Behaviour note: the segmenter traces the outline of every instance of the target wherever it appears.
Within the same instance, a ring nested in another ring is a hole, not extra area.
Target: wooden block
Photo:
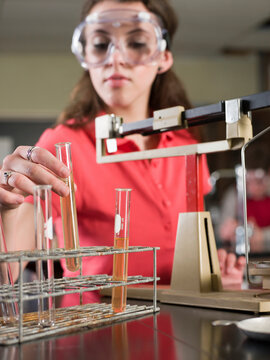
[[[143,285],[141,286],[128,286],[127,289],[127,298],[136,299],[149,300],[153,300],[153,286],[151,285]],[[161,286],[157,286],[157,299],[159,302],[160,296],[162,291],[170,289],[169,285],[159,285]],[[103,296],[111,296],[112,290],[111,288],[101,289],[100,294]]]
[[[202,307],[218,309],[225,309],[234,310],[257,313],[263,313],[270,312],[270,293],[267,291],[250,290],[228,291],[225,290],[217,292],[199,293],[184,291],[167,290],[162,292],[160,295],[160,302],[167,303]]]
[[[263,283],[263,289],[270,289],[270,276],[263,276],[262,285]]]

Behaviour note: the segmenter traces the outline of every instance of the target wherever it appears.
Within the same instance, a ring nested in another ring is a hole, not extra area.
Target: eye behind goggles
[[[124,60],[132,65],[152,63],[160,53],[168,49],[169,43],[169,38],[167,30],[162,28],[162,22],[155,14],[148,12],[139,12],[134,10],[120,9],[116,9],[97,13],[93,13],[87,16],[85,20],[76,27],[73,34],[71,49],[84,69],[101,66],[107,63],[112,52],[106,51],[105,43],[110,42],[111,31],[119,32],[119,28],[129,26],[133,27],[138,25],[138,29],[145,27],[151,36],[155,38],[153,42],[146,40],[140,40],[135,43],[131,40],[125,41],[120,50],[123,54]],[[95,41],[87,35],[87,29],[93,32],[102,33],[104,29],[108,29],[108,37],[105,41],[101,40],[96,41],[97,37],[93,37]],[[152,44],[148,51],[149,56],[146,56],[148,44]],[[104,53],[100,52],[103,46]],[[142,51],[144,44],[145,52]],[[115,45],[109,49],[115,48]]]

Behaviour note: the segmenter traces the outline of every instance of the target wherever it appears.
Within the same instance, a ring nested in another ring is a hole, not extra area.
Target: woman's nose
[[[109,54],[108,60],[107,63],[110,64],[124,64],[125,62],[124,58],[123,53],[119,47],[120,46],[114,45],[113,45]]]

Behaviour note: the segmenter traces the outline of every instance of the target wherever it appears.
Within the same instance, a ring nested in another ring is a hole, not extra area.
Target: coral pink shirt
[[[265,198],[257,200],[249,198],[247,200],[247,214],[248,220],[255,221],[256,225],[262,228],[270,226],[270,210],[269,212],[270,206],[270,197],[266,196]]]
[[[157,273],[161,279],[159,284],[166,284],[170,282],[178,217],[178,212],[186,212],[186,180],[185,157],[176,157],[147,160],[131,161],[108,164],[96,164],[94,122],[86,128],[73,129],[60,125],[53,129],[46,129],[36,145],[47,149],[55,154],[54,143],[67,141],[72,143],[72,156],[74,180],[77,185],[76,198],[79,232],[80,246],[113,246],[115,203],[115,188],[133,188],[131,195],[130,230],[130,245],[161,247],[157,254]],[[153,276],[153,259],[152,252],[129,254],[128,267],[128,275],[136,275]],[[83,274],[112,274],[112,256],[100,256],[84,259],[83,266]],[[172,132],[162,133],[158,148],[162,148],[197,143],[186,130]],[[60,247],[64,247],[63,240],[59,196],[53,193],[53,216]],[[117,139],[119,153],[139,150],[135,143],[128,138]],[[205,157],[203,161],[203,173],[204,193],[208,192],[210,188],[208,181],[209,175]],[[71,276],[75,274],[67,270],[63,261],[64,276]]]

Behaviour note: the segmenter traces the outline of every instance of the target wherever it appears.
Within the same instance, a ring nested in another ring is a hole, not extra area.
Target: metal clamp
[[[226,139],[231,142],[231,149],[239,149],[248,141],[253,137],[252,125],[251,120],[251,113],[244,114],[242,107],[242,99],[234,99],[230,100],[225,100],[225,111],[226,133]]]
[[[177,107],[173,107],[160,110],[154,112],[153,131],[159,130],[163,130],[162,131],[176,127],[187,128],[187,122],[182,120],[182,114],[185,110],[184,107],[180,106],[175,106]]]

